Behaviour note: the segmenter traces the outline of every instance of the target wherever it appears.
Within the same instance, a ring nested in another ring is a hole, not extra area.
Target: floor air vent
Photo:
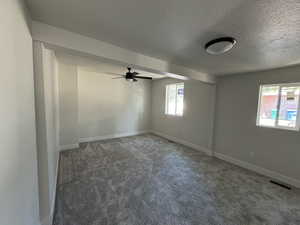
[[[279,186],[286,189],[291,190],[291,187],[285,184],[283,184],[279,182],[272,180],[270,180],[270,182]]]

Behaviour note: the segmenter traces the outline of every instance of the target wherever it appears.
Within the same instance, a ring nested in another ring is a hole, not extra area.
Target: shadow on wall
[[[104,74],[82,70],[79,70],[78,75],[78,84],[79,122],[80,138],[84,138],[131,133],[148,130],[150,117],[149,113],[151,101],[151,81],[144,81],[140,80],[135,83],[128,82],[123,79],[112,79],[111,77]]]

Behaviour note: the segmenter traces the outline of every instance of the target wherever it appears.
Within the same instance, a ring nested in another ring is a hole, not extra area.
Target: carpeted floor
[[[54,224],[59,225],[249,225],[263,224],[276,225],[286,224],[300,225],[300,191],[296,189],[288,190],[270,183],[268,178],[211,157],[186,147],[150,134],[81,144],[80,148],[61,153]]]

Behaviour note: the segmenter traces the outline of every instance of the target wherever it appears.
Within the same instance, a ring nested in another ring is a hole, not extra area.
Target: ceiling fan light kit
[[[210,41],[205,44],[205,49],[207,53],[214,55],[219,55],[224,53],[232,49],[233,47],[237,42],[233,37],[222,37],[220,38],[214,39]]]
[[[127,79],[126,77],[126,81],[131,82],[137,82],[138,80],[134,78],[132,79]]]

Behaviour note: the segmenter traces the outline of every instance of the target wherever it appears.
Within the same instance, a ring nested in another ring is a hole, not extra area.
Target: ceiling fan
[[[109,74],[121,76],[122,77],[116,77],[111,79],[117,79],[124,78],[128,81],[133,82],[137,82],[138,80],[136,79],[145,79],[152,80],[152,77],[138,76],[140,74],[137,72],[132,72],[132,68],[128,67],[128,71],[125,75],[113,73],[109,73]]]

